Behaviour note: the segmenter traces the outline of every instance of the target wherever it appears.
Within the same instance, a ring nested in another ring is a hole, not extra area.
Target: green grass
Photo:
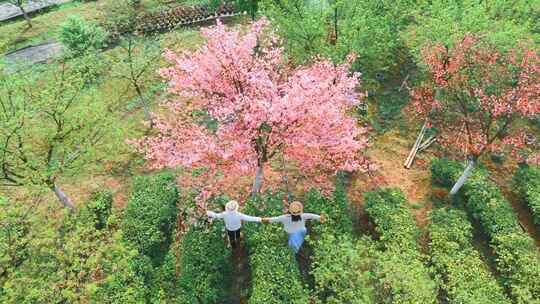
[[[100,21],[100,15],[99,7],[104,4],[102,1],[81,2],[77,1],[73,1],[32,15],[32,28],[28,28],[24,19],[20,18],[10,22],[0,23],[0,54],[19,49],[27,46],[44,42],[55,38],[59,29],[61,23],[67,20],[68,16],[79,15],[88,20],[93,21]],[[151,12],[169,7],[157,0],[142,0],[142,10]]]
[[[59,29],[60,24],[64,22],[70,15],[79,15],[89,20],[97,20],[99,15],[97,7],[99,2],[90,2],[86,3],[75,2],[62,5],[54,9],[51,9],[43,13],[32,16],[32,28],[28,28],[26,22],[21,19],[0,25],[0,53],[4,53],[18,49],[26,46],[43,42],[55,38],[56,34]]]

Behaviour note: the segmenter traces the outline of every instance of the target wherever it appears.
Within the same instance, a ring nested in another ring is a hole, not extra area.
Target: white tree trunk
[[[450,191],[451,196],[456,194],[464,184],[466,181],[470,176],[476,164],[475,160],[472,157],[469,161],[467,166],[462,174]]]
[[[56,183],[54,183],[52,189],[55,194],[59,200],[63,205],[63,206],[69,208],[72,212],[75,208],[75,206],[74,205],[64,192],[62,191]]]
[[[263,171],[263,167],[264,166],[260,165],[257,167],[255,179],[252,187],[251,194],[252,196],[256,196],[260,191],[262,187],[264,173]]]

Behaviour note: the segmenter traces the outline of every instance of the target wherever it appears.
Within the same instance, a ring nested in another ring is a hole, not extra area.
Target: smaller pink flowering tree
[[[503,53],[472,36],[467,36],[452,49],[437,45],[425,49],[423,53],[424,62],[428,69],[428,80],[412,91],[412,110],[423,119],[427,119],[429,123],[439,131],[439,142],[449,150],[467,156],[470,161],[464,172],[452,189],[450,193],[455,194],[468,178],[480,157],[486,153],[509,151],[517,156],[527,150],[527,146],[534,146],[531,134],[527,135],[524,122],[540,114],[540,69],[538,53],[534,50],[518,49]]]
[[[172,63],[171,67],[161,70],[161,74],[169,83],[169,91],[176,97],[165,105],[165,110],[156,120],[157,133],[138,141],[137,145],[154,167],[179,167],[197,170],[197,175],[191,175],[190,180],[201,182],[201,200],[217,193],[225,193],[236,196],[248,193],[255,196],[263,187],[270,188],[280,187],[283,164],[292,169],[290,173],[305,185],[329,189],[334,175],[339,170],[353,171],[374,169],[372,165],[362,156],[362,152],[368,145],[367,129],[359,126],[354,118],[348,115],[351,109],[361,101],[363,94],[358,93],[359,74],[349,72],[350,63],[337,66],[326,60],[317,60],[311,65],[292,68],[282,53],[280,43],[270,30],[265,19],[252,24],[247,32],[227,28],[219,22],[213,27],[201,30],[207,43],[196,52],[178,54],[166,49],[165,56]]]

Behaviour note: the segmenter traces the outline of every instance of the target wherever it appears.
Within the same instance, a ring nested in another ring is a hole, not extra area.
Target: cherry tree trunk
[[[251,194],[253,197],[257,195],[260,191],[262,187],[263,179],[264,174],[262,165],[259,165],[257,168],[256,172],[255,179],[252,186]]]
[[[144,114],[145,120],[149,122],[150,128],[151,129],[153,129],[154,123],[152,119],[150,108],[138,84],[135,81],[134,85],[137,93],[139,97],[141,103],[143,107]]]
[[[56,183],[54,183],[51,188],[51,189],[55,194],[59,200],[63,205],[63,206],[69,208],[71,212],[72,211],[76,208],[75,207],[71,200],[67,196],[60,188]]]
[[[450,191],[450,195],[455,195],[460,189],[464,184],[466,181],[470,176],[476,164],[476,162],[474,158],[470,158],[468,164],[464,171]]]

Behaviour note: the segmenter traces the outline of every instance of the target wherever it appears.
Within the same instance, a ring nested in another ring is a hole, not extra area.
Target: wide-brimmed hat
[[[289,213],[291,213],[293,215],[298,215],[302,214],[303,210],[303,204],[298,201],[293,201],[289,206]]]
[[[225,209],[228,211],[237,211],[238,209],[238,202],[233,200],[232,200],[228,202],[227,202],[225,206]]]

